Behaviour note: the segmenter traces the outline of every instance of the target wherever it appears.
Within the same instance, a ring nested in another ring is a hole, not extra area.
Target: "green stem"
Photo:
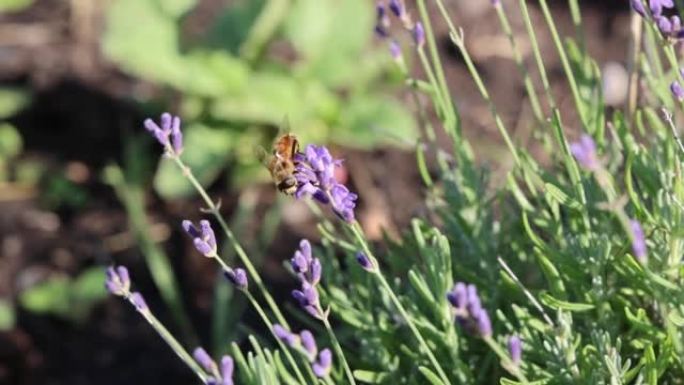
[[[569,6],[573,22],[575,29],[577,39],[579,42],[582,52],[585,52],[585,44],[584,31],[582,27],[582,23],[581,14],[578,2],[578,0],[569,0]]]
[[[542,110],[530,76],[525,65],[511,28],[510,24],[502,3],[498,3],[495,7],[502,27],[509,40],[513,54],[514,60],[522,77],[525,88],[529,98],[533,113],[538,122],[544,122],[544,118]]]
[[[203,383],[207,383],[208,377],[204,371],[195,361],[192,357],[163,325],[151,312],[148,308],[142,311],[138,311],[176,354],[191,370],[193,370]],[[135,304],[132,300],[130,293],[126,293],[125,297],[135,308]]]
[[[517,166],[522,167],[521,162],[517,151],[489,94],[487,89],[466,48],[463,40],[459,32],[452,22],[446,9],[443,4],[442,0],[436,0],[438,7],[450,30],[450,36],[453,42],[459,49],[466,63],[468,69],[475,82],[477,87],[483,98],[487,103],[496,125],[511,153]]]
[[[552,37],[560,58],[565,73],[568,80],[571,91],[576,107],[577,112],[584,127],[589,128],[585,117],[584,110],[574,73],[570,65],[566,52],[555,25],[554,19],[549,10],[546,0],[538,0],[547,24],[551,32]]]
[[[330,338],[334,349],[337,355],[341,360],[348,380],[351,385],[356,385],[354,377],[345,355],[339,342],[329,322],[327,313],[323,312],[319,304],[318,309],[319,313],[323,315],[322,320]]]
[[[441,89],[442,97],[445,103],[445,120],[444,124],[448,131],[453,135],[454,139],[460,139],[460,133],[456,128],[456,124],[457,120],[455,106],[452,100],[444,72],[444,66],[442,65],[434,35],[430,18],[425,4],[425,0],[418,0],[417,4],[422,21],[424,25],[427,45],[429,49],[432,61],[436,69],[437,77]]]
[[[433,366],[436,370],[444,384],[450,385],[451,383],[448,377],[431,350],[426,341],[414,323],[406,310],[381,272],[377,261],[366,242],[359,225],[355,222],[349,226],[367,257],[370,258],[376,267],[373,273],[388,294],[391,300],[408,326],[414,336],[418,341]]]
[[[252,305],[259,315],[266,326],[267,327],[285,355],[290,365],[293,369],[301,385],[308,383],[304,379],[304,377],[296,363],[291,353],[289,348],[281,341],[275,333],[272,323],[266,314],[264,310],[251,293],[247,290],[241,290],[246,296]],[[311,372],[312,377],[311,379],[315,384],[316,379]]]
[[[183,174],[191,183],[202,198],[207,206],[208,210],[215,218],[226,235],[235,251],[252,278],[252,280],[258,287],[272,312],[274,313],[278,322],[286,327],[290,327],[277,305],[265,286],[260,276],[244,250],[237,240],[220,213],[218,208],[208,195],[205,190],[197,180],[188,166],[186,166],[179,156],[173,156],[172,158],[181,170]],[[220,258],[216,259],[223,262]]]

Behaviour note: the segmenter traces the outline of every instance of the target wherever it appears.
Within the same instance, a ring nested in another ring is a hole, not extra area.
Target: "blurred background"
[[[182,116],[186,143],[184,157],[214,198],[222,202],[222,211],[279,299],[284,300],[293,283],[282,267],[302,237],[317,238],[316,223],[306,205],[278,195],[255,154],[255,146],[268,146],[286,120],[303,143],[328,144],[336,156],[346,159],[341,177],[360,195],[358,216],[367,233],[376,240],[398,235],[412,216],[425,214],[423,191],[413,152],[422,130],[417,125],[415,106],[402,75],[388,53],[387,42],[373,35],[375,17],[374,0],[0,0],[0,384],[50,384],[191,383],[195,379],[136,313],[118,299],[108,298],[103,286],[104,267],[115,263],[130,266],[135,283],[155,312],[189,348],[201,343],[216,352],[259,326],[245,305],[217,275],[214,263],[198,255],[180,230],[180,220],[202,218],[200,201],[172,164],[160,160],[161,149],[142,127],[142,121],[166,111]],[[534,147],[534,121],[505,36],[501,33],[489,0],[455,0],[447,2],[456,24],[464,28],[467,45],[518,145]],[[626,96],[629,15],[627,0],[583,1],[582,7],[587,49],[603,70],[604,94],[608,105],[621,106]],[[455,102],[459,105],[464,130],[480,161],[499,173],[511,164],[487,109],[450,40],[438,14],[433,18]],[[539,34],[559,104],[572,112],[572,102],[553,45],[546,33]],[[412,40],[400,26],[392,26],[392,35],[400,42],[410,71],[415,75]],[[575,34],[565,1],[550,2],[563,34]],[[510,7],[514,31],[526,43],[518,7]],[[546,28],[535,2],[530,2],[533,19]],[[531,61],[529,45],[520,45],[527,61]],[[574,126],[571,115],[565,125]]]

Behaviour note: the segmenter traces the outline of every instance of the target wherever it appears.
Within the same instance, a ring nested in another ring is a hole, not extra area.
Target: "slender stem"
[[[438,82],[427,57],[424,50],[424,47],[419,47],[417,50],[423,69],[425,72],[428,79],[434,90],[435,95],[436,103],[439,106],[438,111],[442,111],[440,115],[445,116],[448,108],[447,103],[444,98],[443,92],[440,91],[440,86]]]
[[[451,97],[444,72],[444,67],[441,62],[434,35],[430,18],[425,4],[425,0],[418,0],[417,3],[421,18],[425,27],[427,45],[429,49],[433,64],[434,64],[441,89],[443,99],[445,103],[445,110],[446,118],[444,123],[450,133],[457,139],[460,137],[460,133],[456,130],[456,109]]]
[[[468,69],[475,82],[480,93],[483,98],[487,103],[496,125],[511,153],[517,166],[521,166],[521,162],[518,153],[488,92],[486,87],[467,50],[460,32],[453,24],[441,0],[436,0],[438,7],[450,30],[450,36],[453,42],[459,49],[466,63]]]
[[[351,385],[356,385],[356,383],[351,369],[341,346],[329,322],[327,313],[323,312],[319,304],[318,309],[319,313],[324,315],[321,318],[327,331],[333,345],[333,347],[337,355],[341,360],[348,380]]]
[[[236,253],[251,276],[253,281],[259,288],[270,309],[275,315],[278,322],[289,328],[289,325],[272,297],[266,288],[260,276],[244,250],[234,235],[221,215],[217,206],[208,195],[205,190],[197,180],[188,166],[187,167],[178,155],[171,157],[202,198],[207,206],[209,212],[213,215],[220,225],[230,242]],[[223,262],[219,257],[219,261]]]
[[[376,267],[373,273],[379,281],[381,285],[387,292],[391,300],[408,326],[414,336],[418,341],[431,363],[438,373],[444,383],[450,385],[451,383],[448,377],[420,332],[414,323],[406,310],[381,272],[377,263],[377,261],[366,242],[359,225],[355,222],[349,226],[367,257],[370,258]]]
[[[247,297],[256,311],[259,315],[264,323],[267,327],[285,355],[290,365],[293,369],[297,377],[301,384],[305,384],[308,382],[304,380],[304,377],[296,363],[289,349],[274,332],[273,324],[272,323],[266,314],[264,310],[251,293],[247,290],[241,290]],[[316,381],[316,377],[312,377],[311,380]]]
[[[643,26],[642,17],[634,11],[632,11],[630,24],[631,38],[629,44],[629,50],[630,52],[628,65],[629,71],[628,96],[626,103],[626,114],[629,120],[631,126],[633,123],[638,97],[637,93],[639,76],[638,60],[641,50],[643,31]]]
[[[514,60],[522,77],[525,88],[529,98],[533,113],[538,122],[544,122],[544,118],[542,110],[530,76],[525,65],[511,28],[507,15],[503,7],[503,3],[497,3],[495,6],[502,28],[507,36],[513,53]]]
[[[580,8],[577,0],[569,0],[569,6],[578,42],[579,40],[580,47],[583,52],[585,51],[585,44],[584,31],[582,26],[582,22]]]
[[[557,50],[569,84],[580,120],[586,129],[588,126],[584,112],[584,110],[574,73],[570,65],[566,52],[555,25],[554,20],[549,10],[546,0],[539,0],[539,3],[548,26],[551,32],[552,37]]]
[[[158,319],[153,315],[149,309],[146,309],[142,311],[138,311],[176,354],[191,370],[193,370],[203,383],[207,383],[208,377],[204,371],[195,361],[192,357]],[[130,293],[126,293],[125,297],[135,308],[135,304],[132,299]]]

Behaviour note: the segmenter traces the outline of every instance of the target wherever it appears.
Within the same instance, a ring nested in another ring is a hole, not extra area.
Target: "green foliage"
[[[181,26],[186,16],[197,5],[192,0],[118,0],[109,6],[103,44],[105,54],[129,73],[173,89],[182,95],[182,109],[189,135],[199,147],[191,150],[193,161],[201,163],[201,183],[212,183],[227,165],[237,166],[232,175],[237,185],[254,180],[255,175],[265,179],[267,173],[257,167],[258,163],[251,149],[259,145],[268,147],[278,125],[287,117],[296,133],[304,143],[330,141],[354,147],[368,147],[380,144],[411,145],[415,136],[414,119],[396,101],[386,96],[376,87],[389,62],[386,54],[364,52],[372,34],[373,13],[364,0],[336,1],[305,0],[292,2],[281,0],[238,2],[229,6],[207,27],[206,37],[182,45]],[[156,190],[164,197],[173,198],[188,195],[192,191],[161,162],[155,181]],[[261,47],[285,38],[298,58],[288,66],[275,54],[259,54]],[[200,134],[209,132],[211,138],[199,138]],[[205,150],[212,155],[201,155]]]
[[[106,297],[107,293],[102,283],[104,279],[104,269],[100,267],[93,267],[82,271],[75,279],[64,276],[55,276],[22,292],[19,297],[19,304],[27,310],[36,313],[53,315],[75,321],[82,321],[86,319],[92,307]]]

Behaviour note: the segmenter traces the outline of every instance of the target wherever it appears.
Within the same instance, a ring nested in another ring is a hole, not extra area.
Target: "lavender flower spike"
[[[146,129],[150,132],[165,149],[165,150],[168,155],[179,156],[183,149],[183,140],[182,133],[180,129],[181,123],[180,118],[165,112],[162,114],[160,119],[161,127],[151,119],[146,119],[143,124]]]
[[[642,0],[630,0],[631,6],[633,10],[643,17],[646,17],[646,11],[643,4]]]
[[[684,101],[684,89],[678,81],[673,81],[671,84],[670,89],[673,96],[679,101]]]
[[[236,270],[227,271],[224,273],[226,277],[237,289],[242,290],[246,290],[248,287],[248,280],[247,275],[245,270],[241,268],[234,269]]]
[[[630,228],[632,235],[632,248],[634,255],[638,261],[643,263],[646,261],[647,253],[647,249],[645,237],[643,230],[640,224],[637,220],[630,220]]]
[[[108,292],[114,295],[121,296],[125,296],[129,292],[131,283],[128,271],[126,267],[122,266],[115,267],[109,267],[106,271],[106,275],[105,286]]]
[[[313,335],[309,330],[304,330],[300,332],[300,338],[302,345],[307,352],[310,361],[313,362],[315,359],[318,352],[317,344]]]
[[[402,57],[402,52],[401,47],[397,41],[396,40],[392,40],[389,44],[389,51],[391,56],[393,60],[397,61],[401,61]]]
[[[234,385],[233,379],[234,369],[234,362],[231,356],[226,355],[222,357],[220,365],[220,372],[222,377],[222,381],[221,385]]]
[[[355,219],[354,214],[355,202],[357,198],[356,194],[351,193],[347,188],[335,179],[335,168],[341,165],[341,161],[333,158],[327,149],[323,146],[308,145],[303,154],[297,154],[296,159],[296,175],[298,186],[294,196],[298,199],[305,197],[310,197],[323,204],[331,203],[333,210],[338,216],[346,221],[351,222]]]
[[[673,8],[674,4],[673,0],[649,0],[649,6],[654,17],[660,16],[662,14],[663,8]]]
[[[491,321],[486,311],[482,310],[479,314],[476,320],[476,324],[477,330],[480,336],[485,337],[490,337],[492,334],[492,328]]]
[[[590,171],[596,171],[599,167],[599,163],[596,151],[596,145],[592,138],[588,134],[583,134],[578,142],[570,143],[570,151],[582,167]]]
[[[135,307],[138,312],[143,313],[150,311],[141,293],[137,292],[133,292],[130,296],[130,300],[131,302]]]
[[[209,373],[216,373],[218,369],[216,364],[207,352],[201,347],[197,347],[193,352],[193,356],[198,363]]]
[[[507,345],[509,354],[514,365],[518,366],[520,364],[522,355],[522,342],[518,335],[513,335],[509,337]]]
[[[364,253],[362,252],[357,252],[356,257],[356,259],[360,266],[365,270],[369,272],[375,272],[377,269],[374,262]]]
[[[415,43],[419,49],[425,44],[425,33],[424,28],[421,22],[417,22],[414,27],[413,32],[412,30],[413,38]]]
[[[284,342],[290,347],[294,348],[298,345],[300,341],[300,337],[284,328],[281,324],[273,324],[273,332],[276,337],[280,340]]]
[[[217,249],[217,245],[214,231],[211,227],[210,222],[206,220],[201,220],[199,230],[190,220],[184,220],[182,226],[188,235],[190,235],[193,239],[193,243],[196,249],[202,254],[207,257],[212,257],[216,256]]]
[[[312,366],[314,373],[320,378],[327,376],[330,372],[332,367],[332,354],[330,350],[326,348],[320,352],[318,359]]]

